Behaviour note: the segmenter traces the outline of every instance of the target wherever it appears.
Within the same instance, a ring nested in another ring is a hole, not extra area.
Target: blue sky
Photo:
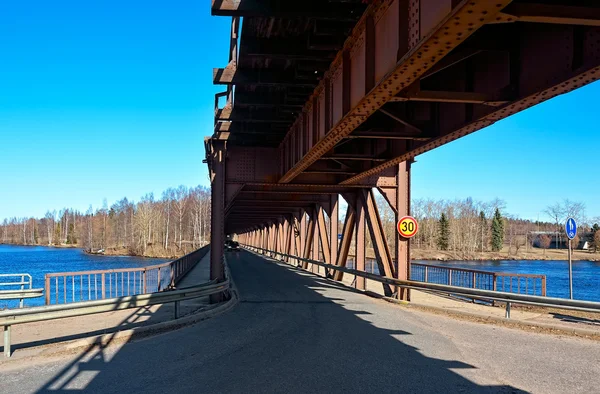
[[[125,196],[136,200],[149,191],[157,195],[170,186],[208,184],[206,166],[201,163],[204,155],[203,138],[212,131],[214,93],[221,89],[212,85],[212,68],[226,65],[230,22],[229,18],[211,17],[208,0],[138,1],[22,1],[0,2],[0,217],[42,216],[47,209],[100,207],[104,198],[111,203]],[[418,157],[413,169],[413,197],[450,199],[469,197],[488,200],[498,197],[505,199],[509,212],[533,219],[548,205],[567,197],[585,202],[590,216],[600,216],[600,208],[596,202],[600,187],[596,179],[595,157],[600,142],[593,99],[600,93],[600,85],[595,84],[537,107],[441,148]]]

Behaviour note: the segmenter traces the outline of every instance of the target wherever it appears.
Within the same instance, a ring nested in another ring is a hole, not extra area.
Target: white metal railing
[[[16,274],[0,274],[0,300],[7,300],[18,299],[20,300],[19,307],[23,308],[25,298],[30,298],[41,297],[43,294],[43,289],[32,289],[32,275],[25,273],[18,273]],[[2,289],[7,288],[9,289]]]
[[[208,253],[209,247],[208,245],[201,248],[173,261],[157,265],[143,267],[101,270],[49,273],[45,275],[45,301],[46,305],[78,302],[151,293],[163,291],[173,287]]]

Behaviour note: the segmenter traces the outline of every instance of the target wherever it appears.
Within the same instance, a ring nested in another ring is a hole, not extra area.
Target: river
[[[47,273],[125,268],[140,267],[159,264],[168,260],[136,257],[106,256],[97,256],[85,254],[82,250],[71,248],[56,248],[33,246],[18,246],[0,245],[0,274],[25,273],[31,274],[34,288],[42,288],[44,284],[44,275]],[[25,306],[43,305],[45,299],[41,298],[25,299]],[[0,309],[18,306],[18,301],[12,301],[0,300]]]
[[[493,260],[475,261],[443,261],[445,262],[413,260],[415,263],[494,272],[546,275],[546,295],[550,297],[569,298],[568,261],[519,260],[503,260],[497,261]],[[600,262],[584,261],[573,261],[573,287],[574,299],[600,302]],[[366,260],[365,271],[378,274],[379,270],[374,260],[369,258]],[[354,268],[352,258],[349,258],[347,268]],[[417,277],[412,279],[422,280]]]
[[[567,261],[514,260],[489,261],[453,261],[443,262],[421,261],[414,261],[420,263],[488,271],[527,274],[537,274],[546,275],[547,285],[547,296],[552,297],[569,298],[569,270]],[[600,301],[600,262],[584,261],[573,261],[573,295],[574,299],[594,301]]]

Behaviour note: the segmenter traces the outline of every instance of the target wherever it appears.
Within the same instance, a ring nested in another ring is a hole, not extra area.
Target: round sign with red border
[[[411,238],[415,236],[418,230],[418,224],[415,218],[411,216],[405,216],[400,219],[397,224],[397,230],[400,235],[405,238]]]

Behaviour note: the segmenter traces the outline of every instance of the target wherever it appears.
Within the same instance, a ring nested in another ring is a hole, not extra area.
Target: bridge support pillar
[[[395,214],[396,224],[404,216],[410,215],[410,190],[411,188],[410,181],[411,161],[405,161],[398,165],[397,176],[397,183],[395,203]],[[396,247],[396,254],[395,258],[396,264],[396,273],[397,279],[406,280],[410,277],[410,241],[399,236],[397,232],[395,233]],[[398,299],[406,301],[410,301],[410,289],[396,288]]]
[[[210,159],[211,195],[211,239],[210,262],[210,279],[220,281],[225,279],[224,269],[225,215],[225,142],[217,140],[210,140],[211,147],[209,161]],[[210,297],[212,303],[217,303],[223,301],[223,295],[220,293]]]

